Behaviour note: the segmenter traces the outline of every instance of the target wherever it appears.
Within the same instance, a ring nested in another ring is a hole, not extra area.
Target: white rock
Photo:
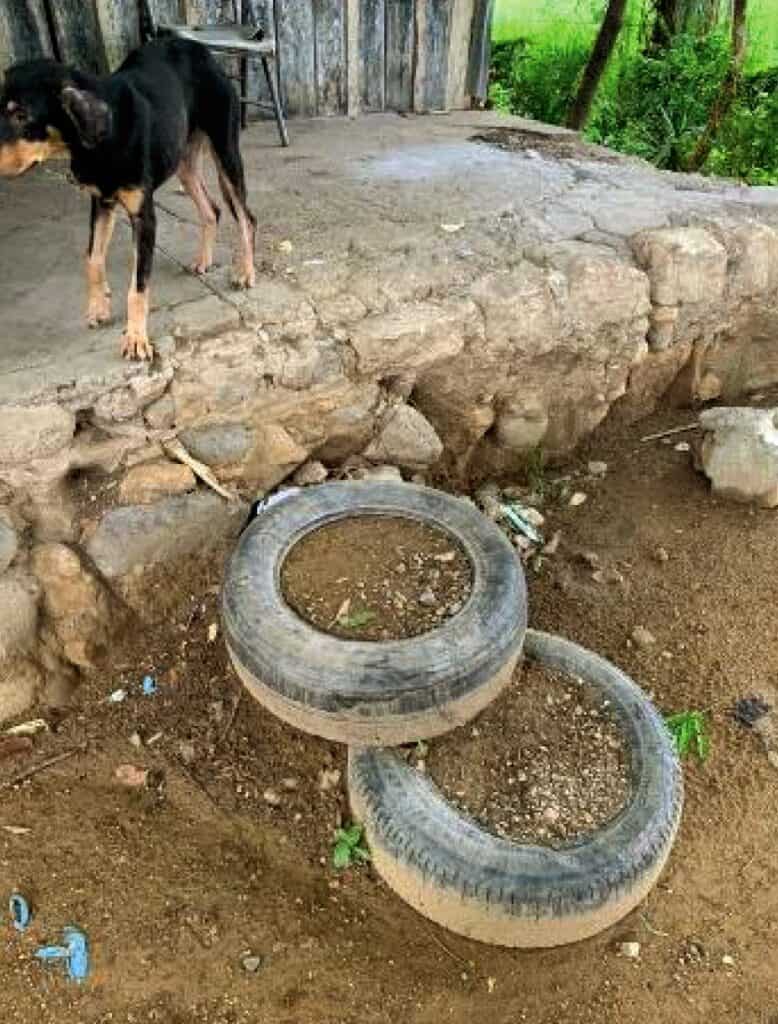
[[[317,484],[324,482],[328,476],[328,470],[320,461],[310,460],[302,465],[294,474],[293,480],[296,485],[303,486]]]
[[[574,492],[570,498],[568,504],[572,507],[578,507],[584,504],[587,500],[587,495],[583,492]]]
[[[778,507],[778,409],[762,410],[749,407],[727,407],[707,410],[700,414],[700,424],[704,432],[700,454],[701,467],[710,480],[714,492],[740,502],[751,502],[764,507]]]
[[[620,942],[619,950],[620,954],[625,957],[634,960],[639,959],[641,947],[639,942],[634,941]]]
[[[603,461],[590,461],[587,468],[590,475],[598,477],[602,477],[606,475],[608,468],[608,464]]]
[[[443,445],[438,435],[432,426],[419,411],[409,405],[399,405],[386,423],[377,439],[372,442],[365,452],[366,457],[375,462],[389,462],[412,470],[423,469],[438,461],[443,451]]]

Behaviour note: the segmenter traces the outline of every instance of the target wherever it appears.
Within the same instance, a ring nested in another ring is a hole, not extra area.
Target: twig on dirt
[[[219,747],[223,745],[234,724],[243,697],[243,693],[241,690],[233,701],[233,705],[231,713],[217,744]]]
[[[161,441],[162,446],[167,454],[183,463],[191,468],[194,474],[219,495],[231,502],[238,502],[239,498],[235,493],[222,486],[211,471],[210,468],[192,457],[177,437]]]
[[[658,937],[669,937],[669,933],[654,928],[649,921],[646,914],[641,913],[640,917],[647,930],[652,934]]]
[[[469,961],[455,953],[450,949],[429,929],[425,927],[424,929],[432,941],[453,960],[472,971],[474,965]]]
[[[699,423],[692,424],[674,427],[663,431],[641,437],[641,442],[647,442],[657,440],[685,432],[696,430],[700,427]]]
[[[55,765],[80,753],[84,753],[86,749],[86,745],[81,745],[50,758],[19,773],[4,783],[0,788],[7,789],[12,787]]]

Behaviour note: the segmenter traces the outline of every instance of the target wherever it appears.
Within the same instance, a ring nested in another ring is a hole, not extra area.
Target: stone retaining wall
[[[642,231],[621,250],[595,241],[560,241],[507,252],[488,268],[466,255],[449,262],[419,253],[366,266],[358,253],[339,263],[308,262],[292,280],[266,277],[249,296],[225,302],[216,295],[174,308],[153,366],[118,366],[112,379],[79,377],[70,384],[0,409],[0,721],[19,713],[36,699],[60,701],[85,668],[101,663],[114,630],[134,614],[126,581],[156,562],[172,559],[234,534],[246,510],[197,487],[190,471],[166,463],[162,442],[173,436],[246,500],[278,484],[303,466],[302,479],[321,479],[326,467],[391,463],[410,476],[443,461],[463,475],[473,462],[501,473],[517,469],[537,446],[552,454],[569,451],[611,412],[633,419],[647,414],[668,391],[678,404],[734,397],[778,381],[778,229],[743,218]],[[94,471],[113,474],[117,485],[109,507],[85,507],[77,483]]]

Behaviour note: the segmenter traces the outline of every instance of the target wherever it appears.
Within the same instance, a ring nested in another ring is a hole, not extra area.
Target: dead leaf
[[[131,764],[124,764],[117,767],[115,771],[115,778],[123,785],[133,788],[140,788],[146,786],[148,781],[149,771]]]

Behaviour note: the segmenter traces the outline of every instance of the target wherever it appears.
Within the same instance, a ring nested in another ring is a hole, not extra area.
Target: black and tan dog
[[[127,210],[133,229],[135,260],[128,297],[126,326],[121,352],[128,358],[151,358],[154,353],[147,334],[149,286],[156,232],[154,191],[176,173],[197,207],[201,221],[201,247],[191,270],[203,275],[211,265],[219,209],[208,194],[203,176],[203,154],[210,148],[223,196],[238,225],[239,245],[233,282],[239,287],[253,286],[255,219],[247,207],[243,165],[239,149],[240,114],[238,97],[207,49],[199,44],[169,37],[155,40],[132,52],[115,74],[99,79],[53,61],[39,60],[15,65],[8,70],[0,98],[0,176],[17,176],[51,157],[70,156],[72,173],[78,184],[91,193],[91,220],[87,260],[88,324],[93,327],[110,320],[110,301],[105,272],[106,253],[112,234],[117,205]]]

